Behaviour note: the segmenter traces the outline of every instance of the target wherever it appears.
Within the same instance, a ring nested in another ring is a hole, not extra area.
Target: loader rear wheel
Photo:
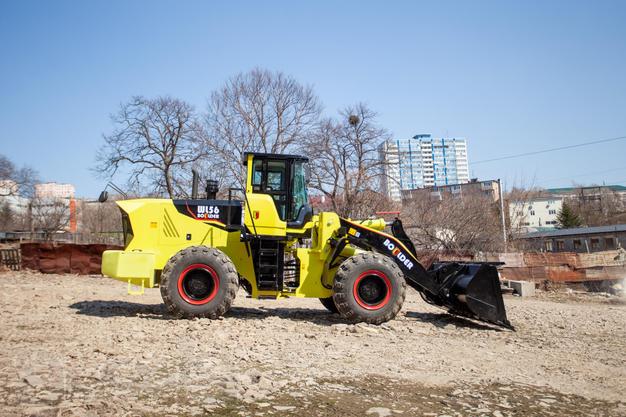
[[[162,272],[160,286],[161,294],[168,311],[176,317],[183,318],[203,317],[214,319],[226,313],[230,308],[235,298],[238,282],[238,276],[232,262],[224,253],[217,249],[204,246],[194,246],[182,250],[169,259]]]
[[[329,298],[321,298],[319,299],[323,306],[333,314],[337,314],[339,312],[334,302],[332,297],[327,297]]]
[[[406,295],[406,283],[401,271],[394,261],[385,256],[371,252],[366,252],[350,257],[341,264],[335,276],[333,301],[340,314],[345,318],[353,322],[364,322],[374,324],[381,324],[394,318],[400,310]]]

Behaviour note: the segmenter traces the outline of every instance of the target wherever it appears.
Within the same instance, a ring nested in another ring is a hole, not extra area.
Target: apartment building
[[[409,190],[426,187],[443,186],[466,183],[469,181],[469,174],[466,138],[435,138],[428,134],[421,134],[408,139],[392,139],[384,142],[379,146],[380,157],[384,164],[383,189],[392,200],[401,201],[402,197],[402,190]]]

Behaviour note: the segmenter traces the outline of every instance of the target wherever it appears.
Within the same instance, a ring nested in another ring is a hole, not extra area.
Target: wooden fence
[[[17,271],[21,270],[21,263],[20,248],[10,248],[8,249],[0,249],[0,264],[5,266],[12,270]]]

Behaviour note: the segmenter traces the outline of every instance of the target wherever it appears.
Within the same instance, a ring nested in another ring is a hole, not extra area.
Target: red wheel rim
[[[213,268],[205,264],[192,264],[182,271],[178,279],[178,291],[180,296],[188,303],[194,305],[202,305],[207,303],[214,299],[219,289],[219,278]]]
[[[377,270],[367,270],[359,275],[355,281],[353,287],[353,295],[358,305],[367,310],[377,310],[382,308],[388,303],[391,298],[392,292],[391,282],[385,274]]]

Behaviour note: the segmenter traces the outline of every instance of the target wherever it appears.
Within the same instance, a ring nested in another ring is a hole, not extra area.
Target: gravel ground
[[[626,305],[620,300],[607,301],[601,297],[554,297],[544,293],[535,299],[505,298],[508,314],[517,331],[503,331],[448,315],[422,302],[418,294],[409,289],[404,307],[397,319],[380,326],[346,324],[326,311],[315,299],[251,300],[240,292],[232,310],[222,320],[172,320],[166,313],[157,288],[140,297],[127,295],[124,283],[98,277],[45,275],[22,272],[0,274],[0,414],[57,416],[122,415],[318,416],[509,415],[626,415]]]

